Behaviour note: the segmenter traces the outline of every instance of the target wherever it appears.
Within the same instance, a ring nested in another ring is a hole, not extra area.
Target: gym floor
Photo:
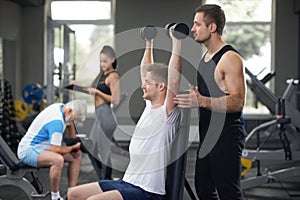
[[[300,177],[295,176],[295,177],[287,179],[283,181],[265,184],[248,189],[244,190],[244,195],[246,200],[293,200],[300,199]],[[97,180],[97,176],[94,171],[91,165],[87,154],[83,154],[82,164],[79,179],[79,184],[91,182]],[[195,157],[196,147],[192,145],[188,151],[186,171],[186,178],[194,191],[193,181],[194,171]],[[1,196],[0,200],[17,200],[24,199],[24,195],[22,195],[21,191],[17,191],[17,189],[12,187],[2,187],[0,190]],[[278,164],[270,163],[261,163],[261,172],[263,172],[267,169],[272,170],[293,166],[300,166],[300,162],[287,162],[276,163]],[[39,179],[44,187],[44,191],[50,191],[49,185],[48,172],[50,171],[46,168],[41,168],[37,173]],[[62,175],[60,194],[66,197],[67,186],[67,182],[66,167],[65,167]],[[255,176],[257,172],[257,168],[253,167],[245,176],[245,178]],[[122,177],[123,173],[115,170],[113,172],[113,178],[117,179]],[[184,200],[188,200],[191,199],[185,189],[184,194]],[[42,199],[50,199],[50,194],[48,196]]]

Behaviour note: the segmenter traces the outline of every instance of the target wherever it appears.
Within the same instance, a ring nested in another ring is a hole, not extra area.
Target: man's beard
[[[199,39],[195,39],[196,42],[202,44],[203,44],[211,38],[211,36],[210,36],[206,38],[201,40]]]

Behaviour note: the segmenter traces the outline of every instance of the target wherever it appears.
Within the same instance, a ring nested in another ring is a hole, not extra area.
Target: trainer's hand
[[[190,85],[189,92],[188,94],[177,94],[174,98],[174,103],[178,105],[179,108],[195,108],[199,107],[199,103],[198,100],[201,95],[200,94],[197,87]]]

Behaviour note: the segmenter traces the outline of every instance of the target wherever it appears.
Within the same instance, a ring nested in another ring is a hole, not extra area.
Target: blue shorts
[[[146,191],[139,187],[121,180],[99,180],[99,184],[102,190],[103,191],[118,190],[121,194],[124,200],[163,200],[165,196],[149,192]]]
[[[28,150],[25,155],[21,160],[21,162],[22,162],[26,164],[34,167],[39,167],[37,166],[38,162],[38,157],[41,152],[45,150],[46,149],[37,148],[33,148],[29,150]]]

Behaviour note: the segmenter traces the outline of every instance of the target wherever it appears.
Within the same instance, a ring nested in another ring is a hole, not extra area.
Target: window
[[[223,39],[228,43],[234,46],[242,56],[244,60],[244,66],[261,80],[262,78],[271,71],[271,29],[272,7],[272,0],[206,0],[206,3],[212,3],[220,5],[224,10],[226,17],[226,23],[223,35]],[[249,87],[247,89],[246,105],[244,109],[244,113],[268,113],[268,109],[260,103],[256,104],[254,96]],[[266,87],[270,87],[270,83],[268,82]]]
[[[110,19],[111,17],[111,2],[107,1],[53,1],[51,4],[51,15],[53,20],[80,20],[78,21],[85,20],[97,20]]]

